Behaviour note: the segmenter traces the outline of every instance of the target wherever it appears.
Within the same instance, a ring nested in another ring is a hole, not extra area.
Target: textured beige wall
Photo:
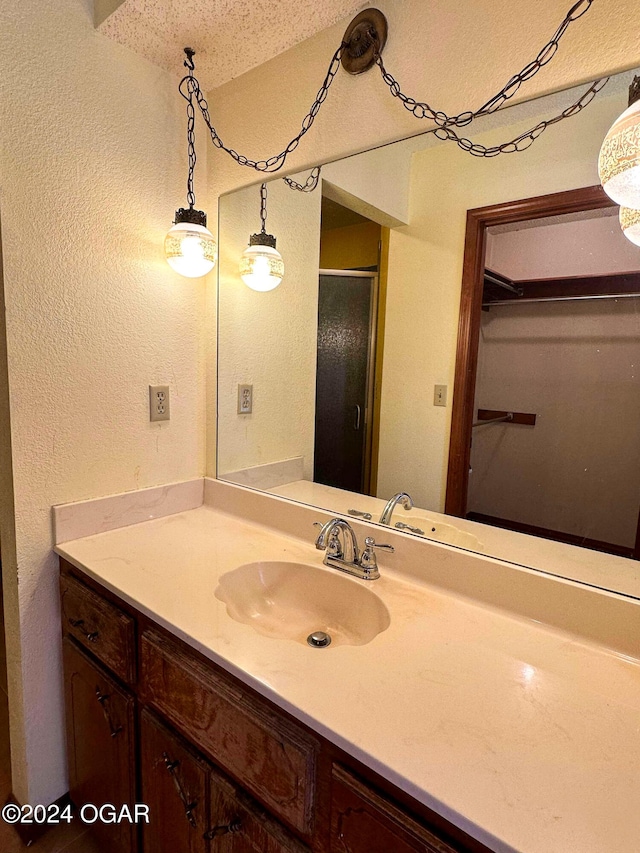
[[[285,277],[275,290],[263,293],[253,291],[244,284],[238,273],[239,260],[251,234],[259,230],[260,195],[258,187],[250,187],[225,197],[220,201],[219,326],[219,470],[221,475],[241,469],[301,456],[304,460],[304,477],[312,480],[313,469],[318,280],[320,243],[321,193],[293,192],[282,180],[269,183],[267,231],[275,235],[285,263]],[[253,384],[253,413],[246,415],[237,415],[237,385]]]
[[[11,713],[15,719],[23,710],[23,696],[19,645],[15,641],[19,610],[15,515],[13,491],[13,465],[11,445],[9,388],[6,340],[6,309],[4,293],[2,238],[0,233],[0,554],[2,566],[7,665],[7,682],[11,700]],[[26,771],[25,763],[26,749],[24,727],[13,725],[11,743],[13,754],[20,757],[14,764],[13,773],[16,778],[16,786],[23,784]]]
[[[536,427],[497,425],[474,429],[468,510],[629,547],[635,544],[640,498],[640,444],[637,437],[640,420],[640,315],[635,299],[590,302],[554,303],[499,307],[483,313],[476,397],[477,407],[537,413]]]
[[[444,504],[466,215],[468,209],[597,183],[597,156],[604,133],[624,106],[628,73],[611,82],[611,88],[580,115],[548,130],[527,152],[489,160],[474,158],[447,144],[438,144],[414,155],[411,191],[410,225],[391,231],[382,396],[378,494],[385,497],[404,488],[419,506],[442,511]],[[477,137],[485,143],[509,139],[537,122],[541,116],[557,113],[575,99],[576,92],[566,92],[513,108],[492,119],[492,123],[503,125]],[[447,408],[433,407],[433,385],[448,384],[450,393]]]
[[[453,4],[448,0],[379,0],[377,6],[387,15],[391,30],[384,57],[389,70],[399,79],[405,91],[451,113],[481,104],[530,60],[555,31],[571,4],[564,0],[538,0],[534,6],[524,0],[472,0],[463,4]],[[346,20],[295,47],[264,65],[208,93],[213,115],[224,141],[248,156],[263,157],[278,153],[294,134],[311,103],[346,25]],[[425,129],[387,91],[376,68],[365,75],[354,78],[340,72],[314,126],[288,161],[285,172],[293,172],[411,135]],[[618,0],[614,3],[599,1],[569,32],[553,63],[520,90],[518,97],[524,100],[608,73],[632,67],[640,62],[640,49],[634,27],[628,25],[637,13],[634,0]],[[224,193],[257,180],[255,173],[234,163],[224,152],[214,151],[209,159],[211,192]],[[216,433],[215,353],[212,348],[208,356],[207,409],[207,471],[215,475]],[[215,334],[216,312],[212,302],[207,317],[209,341]],[[267,109],[256,110],[256,92]],[[428,492],[440,496],[440,483]]]
[[[16,554],[4,565],[14,787],[18,798],[34,803],[51,801],[66,791],[56,559],[52,553],[51,505],[200,476],[204,467],[204,359],[203,354],[204,282],[183,279],[172,272],[163,258],[163,238],[175,210],[185,199],[184,109],[171,77],[95,32],[91,0],[32,3],[4,0],[0,17],[0,182],[16,526]],[[148,383],[167,382],[172,390],[172,420],[166,424],[148,424]],[[200,150],[203,180],[206,156],[204,144]],[[4,559],[6,518],[2,525]]]

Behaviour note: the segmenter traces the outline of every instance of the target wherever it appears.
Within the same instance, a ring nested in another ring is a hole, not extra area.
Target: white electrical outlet
[[[237,414],[247,414],[252,413],[253,386],[248,384],[238,384],[238,397]]]
[[[170,420],[170,394],[168,385],[149,385],[149,392],[150,422]]]
[[[446,407],[447,401],[447,385],[434,385],[434,406]]]

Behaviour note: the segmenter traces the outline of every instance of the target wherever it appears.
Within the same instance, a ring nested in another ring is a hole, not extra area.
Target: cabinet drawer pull
[[[236,818],[226,825],[220,825],[209,830],[204,836],[205,840],[211,840],[217,837],[232,833],[239,832],[242,828],[242,823],[240,818]]]
[[[115,725],[112,720],[109,708],[107,703],[110,697],[109,694],[103,694],[98,685],[95,692],[97,700],[101,706],[106,720],[109,726],[111,738],[115,738],[119,733],[123,731],[123,727],[120,725]]]
[[[181,762],[177,760],[172,761],[165,751],[162,756],[166,768],[173,780],[177,792],[185,808],[185,816],[190,824],[193,828],[197,828],[197,822],[193,813],[197,806],[197,800],[190,802],[188,797],[176,772]]]
[[[84,619],[75,619],[69,618],[69,622],[72,627],[80,630],[84,634],[87,641],[92,642],[96,642],[99,636],[99,631],[86,632],[84,623]]]

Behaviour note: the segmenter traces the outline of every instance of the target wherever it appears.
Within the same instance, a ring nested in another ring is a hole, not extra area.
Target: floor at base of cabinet
[[[84,826],[76,824],[64,824],[51,828],[35,843],[26,849],[13,827],[0,820],[0,852],[5,853],[23,853],[27,849],[32,850],[36,853],[102,853],[89,836]],[[10,762],[8,728],[8,710],[6,693],[0,683],[0,806],[4,804],[11,791]]]

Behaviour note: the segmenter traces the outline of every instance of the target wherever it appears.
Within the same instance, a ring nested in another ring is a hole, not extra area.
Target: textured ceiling
[[[98,26],[100,32],[140,54],[161,67],[178,72],[182,71],[183,47],[188,46],[195,48],[197,75],[205,89],[214,88],[265,62],[367,5],[360,0],[255,0],[246,3],[235,0],[124,0],[112,14]]]

